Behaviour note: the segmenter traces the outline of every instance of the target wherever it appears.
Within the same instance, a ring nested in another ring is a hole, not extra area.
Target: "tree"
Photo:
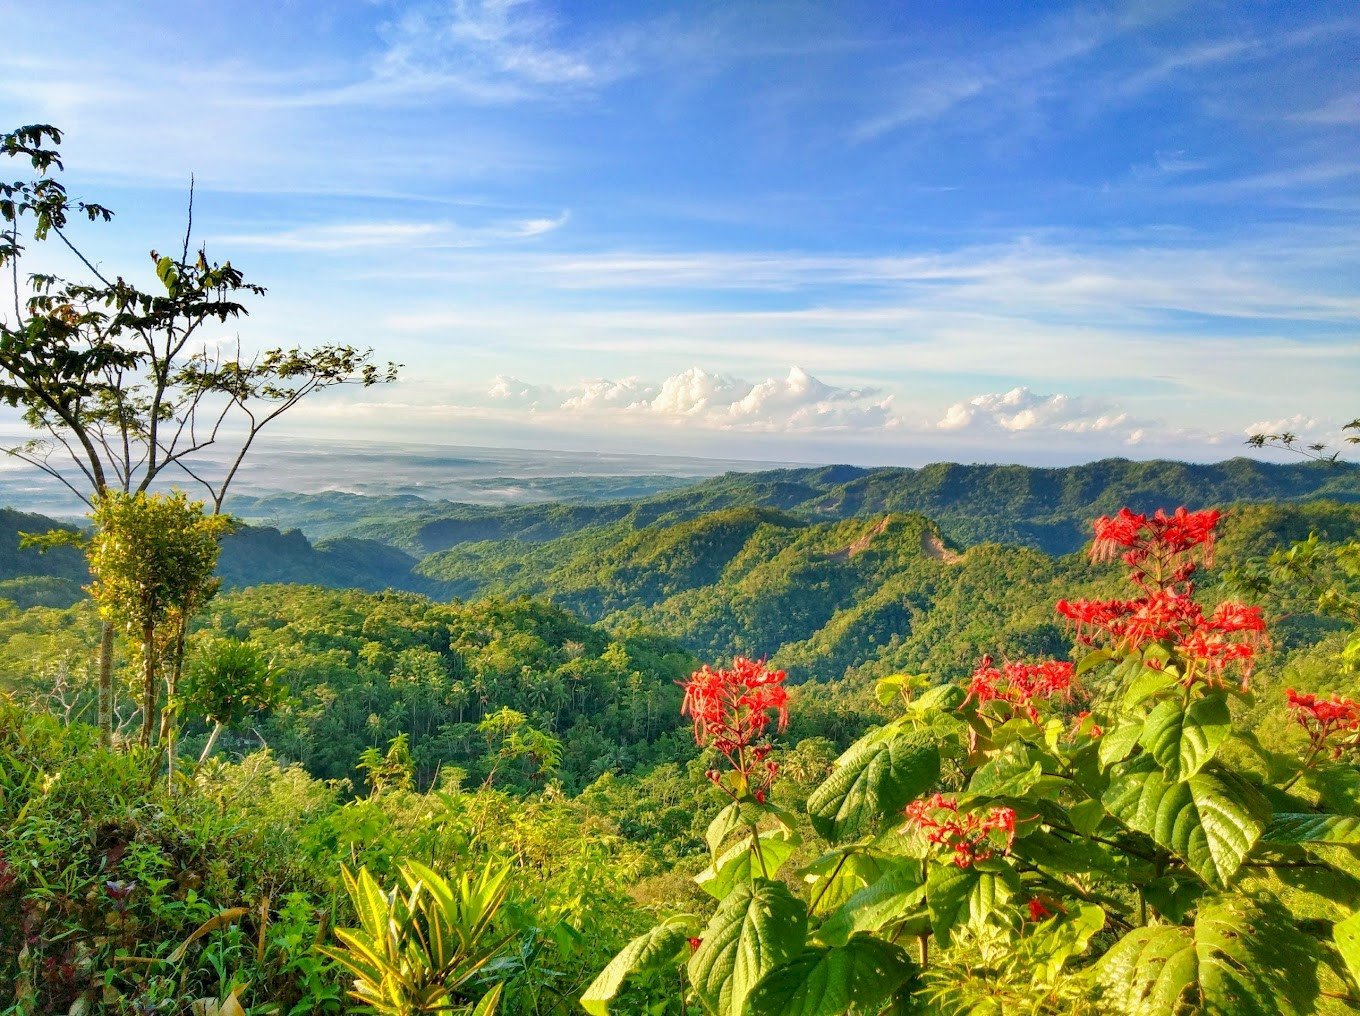
[[[178,258],[150,252],[156,282],[150,291],[96,266],[73,237],[73,221],[108,222],[114,213],[102,205],[72,199],[56,175],[64,169],[58,149],[62,132],[49,125],[31,125],[0,135],[0,154],[29,162],[36,175],[32,179],[0,184],[0,271],[9,268],[13,316],[0,309],[0,399],[21,411],[38,436],[6,451],[50,475],[93,509],[108,492],[143,493],[167,470],[202,487],[215,513],[220,513],[229,489],[258,435],[272,422],[318,391],[344,384],[372,385],[395,380],[397,365],[372,363],[371,350],[330,343],[310,349],[280,347],[249,353],[240,346],[224,352],[201,342],[204,326],[235,320],[249,313],[241,299],[265,294],[228,261],[212,262],[203,248],[192,252],[193,200],[192,183],[186,227]],[[72,280],[50,273],[20,273],[27,243],[38,244],[57,239],[87,274]],[[107,741],[112,713],[112,627],[106,627],[101,641],[99,719]],[[203,450],[221,443],[230,447],[225,466],[213,471],[201,460]]]
[[[87,553],[94,580],[89,588],[105,622],[120,623],[138,642],[142,672],[140,745],[151,745],[162,660],[168,659],[170,669],[164,676],[169,701],[175,699],[189,620],[216,591],[220,582],[213,577],[220,547],[220,538],[233,524],[226,515],[205,515],[203,502],[188,502],[182,491],[169,494],[107,492],[96,500],[92,517],[96,528]],[[170,736],[171,708],[168,704],[160,726],[163,741]]]
[[[222,731],[239,724],[251,715],[273,707],[283,699],[286,690],[278,683],[274,664],[254,643],[225,638],[210,638],[199,647],[187,669],[181,696],[183,707],[188,711],[204,717],[213,723],[213,728],[198,760],[200,765],[210,756]]]

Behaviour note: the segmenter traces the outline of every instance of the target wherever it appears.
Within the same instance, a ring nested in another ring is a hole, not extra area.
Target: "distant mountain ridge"
[[[278,582],[421,593],[434,598],[539,597],[616,631],[661,631],[710,658],[737,652],[768,655],[810,677],[837,677],[852,667],[874,672],[923,666],[958,668],[974,653],[976,631],[993,635],[1007,616],[1005,653],[1061,652],[1067,638],[1048,606],[1029,615],[1017,609],[1011,592],[1023,589],[1026,602],[1048,603],[1091,575],[1064,555],[1086,544],[1091,517],[1131,507],[1263,505],[1238,509],[1228,537],[1251,554],[1316,530],[1341,539],[1360,533],[1360,467],[1336,463],[1267,464],[1241,459],[1209,466],[1112,460],[1061,469],[943,465],[914,470],[838,466],[726,475],[636,500],[487,508],[399,497],[367,499],[353,495],[291,495],[275,503],[321,519],[328,537],[314,541],[298,530],[248,526],[225,539],[218,571],[228,588]],[[0,537],[0,595],[24,605],[75,600],[84,577],[78,561],[41,558]],[[0,524],[44,529],[41,518],[8,513]]]
[[[632,528],[693,518],[710,511],[746,506],[766,507],[820,520],[875,516],[893,512],[918,512],[936,521],[945,537],[963,545],[989,541],[1024,545],[1059,554],[1079,548],[1087,538],[1090,519],[1128,506],[1141,511],[1184,504],[1271,503],[1325,499],[1360,502],[1360,466],[1342,462],[1264,463],[1254,459],[1236,458],[1215,464],[1109,459],[1078,466],[1045,468],[1009,465],[935,464],[919,468],[832,466],[731,473],[640,499],[489,507],[440,502],[384,504],[380,511],[365,515],[362,503],[350,503],[349,526],[334,519],[320,535],[343,535],[389,542],[418,557],[471,542],[510,539],[543,543],[588,528],[627,521]],[[277,524],[308,526],[282,516]]]

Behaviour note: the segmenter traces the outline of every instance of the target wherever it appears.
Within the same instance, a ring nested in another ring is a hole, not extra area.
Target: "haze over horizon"
[[[260,345],[347,340],[407,366],[398,385],[330,394],[299,409],[266,449],[302,440],[621,452],[768,462],[916,465],[943,459],[1061,465],[1109,456],[1214,460],[1241,454],[1246,433],[1286,428],[1329,441],[1360,412],[1360,144],[1360,16],[1350,3],[1000,5],[924,13],[885,3],[556,5],[530,0],[253,5],[98,4],[56,1],[5,12],[16,46],[0,68],[0,129],[41,121],[61,127],[71,193],[112,206],[115,223],[79,231],[104,264],[130,276],[151,269],[144,252],[179,243],[189,174],[194,173],[196,237],[271,291],[221,341]]]

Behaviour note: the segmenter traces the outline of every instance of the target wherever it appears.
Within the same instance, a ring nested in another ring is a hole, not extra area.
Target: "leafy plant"
[[[1195,598],[1194,575],[1213,555],[1218,512],[1173,512],[1123,513],[1096,522],[1095,560],[1121,559],[1131,571],[1133,597],[1058,602],[1085,651],[1081,661],[982,662],[965,687],[942,685],[910,698],[905,677],[883,682],[879,700],[900,703],[901,715],[852,744],[807,803],[808,819],[827,845],[822,855],[786,876],[796,822],[752,785],[748,750],[724,751],[733,771],[711,776],[733,799],[708,829],[713,865],[697,879],[719,902],[700,932],[698,919],[677,917],[633,940],[581,998],[587,1010],[602,1016],[623,986],[684,964],[691,1000],[712,1016],[830,1016],[850,1012],[1052,1012],[1294,1014],[1360,1008],[1360,813],[1354,767],[1360,704],[1342,696],[1290,694],[1290,708],[1309,739],[1304,756],[1270,753],[1234,722],[1234,705],[1245,698],[1266,625],[1259,609],[1231,601],[1208,608]],[[696,673],[686,700],[712,705],[695,731],[701,745],[710,731],[752,730],[748,711],[781,707],[751,686],[745,694],[705,696],[710,680]],[[686,957],[679,934],[694,935]]]
[[[334,931],[342,947],[322,949],[353,976],[352,997],[383,1016],[415,1016],[426,1013],[464,1012],[487,1016],[495,1012],[502,988],[498,985],[474,1004],[477,976],[515,935],[497,936],[493,922],[506,896],[508,868],[487,865],[475,874],[462,873],[449,882],[420,863],[408,860],[400,867],[400,885],[384,892],[365,867],[355,875],[344,869],[344,883],[362,926]]]

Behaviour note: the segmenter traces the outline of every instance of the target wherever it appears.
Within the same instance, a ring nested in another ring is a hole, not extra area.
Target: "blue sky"
[[[345,339],[408,365],[401,384],[322,399],[288,422],[296,435],[874,463],[939,460],[1061,462],[1111,455],[1212,459],[1238,454],[1246,431],[1283,426],[1325,438],[1360,410],[1360,9],[1353,3],[1059,4],[366,2],[73,4],[6,4],[7,52],[0,64],[0,125],[47,121],[64,128],[71,190],[114,207],[116,223],[83,234],[105,264],[135,274],[146,249],[176,245],[190,173],[197,175],[197,237],[271,290],[238,331],[248,346]]]

